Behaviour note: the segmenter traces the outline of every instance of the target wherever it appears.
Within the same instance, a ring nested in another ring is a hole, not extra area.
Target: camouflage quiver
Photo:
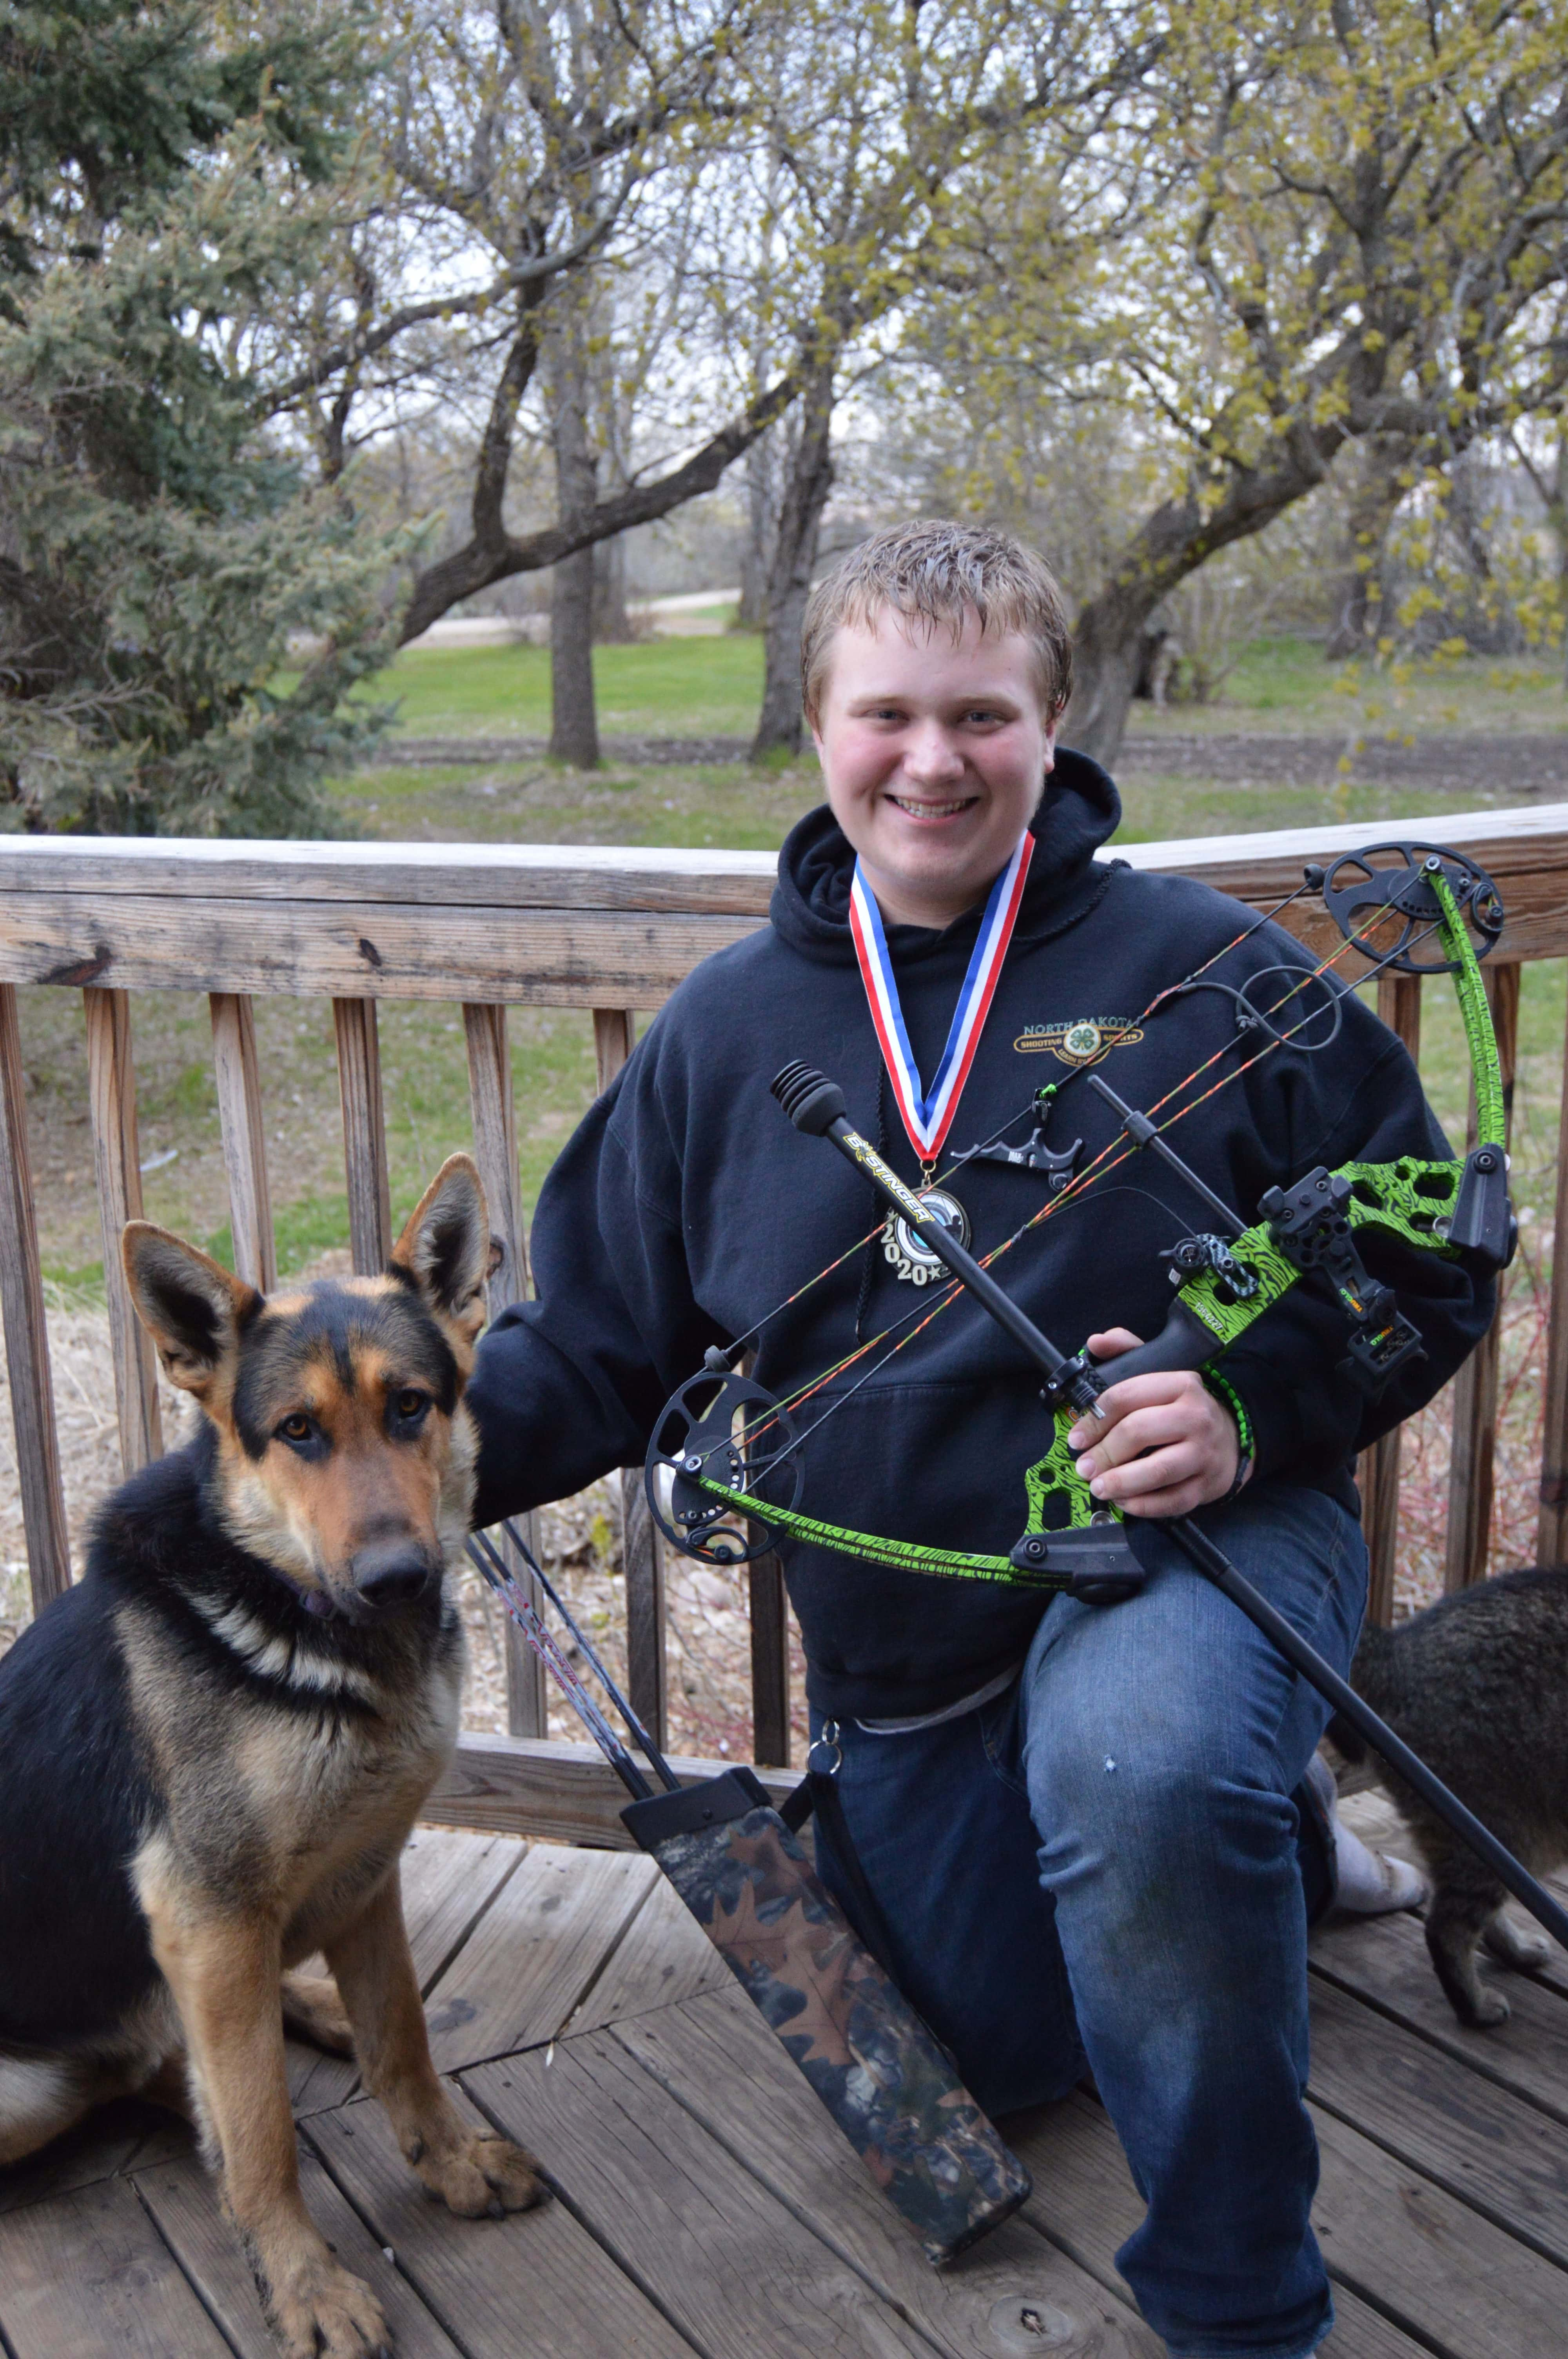
[[[652,1854],[890,2200],[914,2228],[932,2264],[944,2266],[1017,2210],[1032,2190],[1028,2174],[960,2082],[945,2050],[856,1935],[752,1773],[740,1767],[697,1786],[631,1804],[622,1816],[639,1844]]]

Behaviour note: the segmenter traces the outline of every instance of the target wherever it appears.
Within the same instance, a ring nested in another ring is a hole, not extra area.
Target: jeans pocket
[[[980,1708],[976,1715],[980,1743],[989,1770],[1004,1787],[1027,1799],[1027,1788],[1023,1772],[1021,1723],[1022,1680],[1018,1678],[1002,1694]]]

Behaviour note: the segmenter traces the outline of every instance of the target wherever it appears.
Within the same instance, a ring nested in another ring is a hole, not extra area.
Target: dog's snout
[[[409,1538],[380,1541],[359,1549],[351,1567],[354,1587],[365,1603],[379,1611],[390,1610],[416,1600],[431,1582],[435,1570],[426,1550]]]

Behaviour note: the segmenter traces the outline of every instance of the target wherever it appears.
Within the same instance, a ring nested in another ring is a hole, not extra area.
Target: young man
[[[1234,994],[1271,1008],[1309,963],[1291,939],[1204,887],[1096,860],[1120,811],[1104,771],[1054,744],[1071,660],[1060,595],[1041,561],[1001,533],[925,522],[875,538],[812,596],[803,638],[804,692],[828,795],[784,844],[769,927],[703,964],[676,993],[554,1167],[532,1232],[538,1300],[509,1310],[483,1342],[469,1397],[481,1424],[481,1520],[560,1495],[642,1454],[662,1403],[712,1346],[754,1338],[757,1381],[781,1396],[811,1383],[922,1303],[907,1239],[880,1233],[867,1184],[819,1141],[795,1133],[767,1093],[772,1074],[801,1057],[843,1085],[852,1118],[917,1185],[981,1141],[1026,1142],[1040,1082],[1057,1082],[1045,1145],[1090,1158],[1118,1128],[1082,1075],[1096,1067],[1134,1107],[1198,1099],[1173,1142],[1207,1185],[1250,1219],[1263,1192],[1318,1164],[1447,1153],[1403,1047],[1350,995],[1334,1031],[1321,984],[1291,1004],[1321,1011],[1292,1043],[1259,1055]],[[1373,1405],[1342,1374],[1344,1326],[1330,1305],[1297,1288],[1225,1356],[1222,1383],[1178,1373],[1114,1386],[1074,1439],[1097,1495],[1125,1509],[1148,1585],[1113,1608],[878,1569],[817,1548],[785,1548],[821,1762],[837,1762],[848,1827],[892,1933],[900,1978],[992,2112],[1060,2096],[1091,2068],[1150,2210],[1118,2259],[1152,2323],[1185,2359],[1301,2359],[1329,2331],[1329,2288],[1308,2220],[1317,2158],[1302,2096],[1306,2069],[1305,1907],[1295,1802],[1325,1711],[1242,1615],[1191,1570],[1151,1518],[1195,1511],[1237,1564],[1339,1669],[1349,1664],[1366,1594],[1353,1453],[1439,1388],[1485,1329],[1490,1299],[1461,1269],[1414,1251],[1378,1258],[1427,1350]],[[804,1410],[806,1508],[826,1521],[939,1546],[1005,1554],[1025,1527],[1024,1476],[1052,1440],[1036,1374],[974,1304],[959,1298],[895,1352],[862,1355]],[[1163,1252],[1212,1220],[1182,1180],[1142,1157],[1072,1196],[1009,1253],[999,1275],[1051,1337],[1106,1357],[1160,1327],[1170,1298]],[[982,1253],[1042,1209],[1050,1175],[1023,1162],[974,1159],[947,1182]],[[925,1098],[967,1009],[975,1053],[945,1111]]]

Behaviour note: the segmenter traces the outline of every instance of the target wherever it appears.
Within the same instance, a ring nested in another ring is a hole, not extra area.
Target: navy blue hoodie
[[[728,1345],[873,1228],[879,1210],[867,1182],[826,1142],[796,1134],[768,1093],[772,1075],[800,1057],[842,1084],[851,1118],[912,1181],[919,1168],[887,1091],[847,919],[853,853],[825,806],[800,821],[784,845],[769,926],[705,962],[676,991],[563,1152],[542,1190],[531,1241],[537,1299],[508,1310],[482,1340],[468,1397],[480,1424],[480,1522],[571,1493],[614,1466],[639,1462],[662,1404],[715,1343]],[[944,1158],[1023,1114],[1039,1083],[1060,1082],[1046,1143],[1098,1151],[1117,1125],[1072,1062],[1074,1025],[1121,1027],[1242,930],[1249,913],[1206,886],[1095,860],[1120,817],[1115,787],[1093,761],[1063,750],[1033,826],[1037,846],[1011,948]],[[975,1303],[959,1299],[811,1435],[805,1448],[806,1512],[840,1525],[947,1547],[1006,1553],[1025,1527],[1024,1474],[1052,1439],[1035,1373]],[[1433,1255],[1379,1245],[1366,1255],[1422,1333],[1427,1358],[1405,1367],[1375,1404],[1336,1372],[1346,1352],[1342,1315],[1302,1288],[1273,1308],[1225,1359],[1256,1431],[1256,1476],[1318,1485],[1354,1508],[1353,1454],[1438,1391],[1486,1329],[1491,1288]],[[1264,1191],[1319,1164],[1449,1154],[1402,1044],[1350,993],[1336,1039],[1315,1054],[1291,1045],[1268,1053],[1173,1129],[1171,1142],[1212,1189],[1250,1220]],[[811,1700],[838,1716],[918,1714],[958,1699],[1022,1657],[1043,1606],[1030,1593],[872,1568],[823,1549],[788,1544],[782,1550],[807,1656]],[[1117,1323],[1152,1336],[1171,1299],[1161,1251],[1211,1221],[1186,1184],[1143,1153],[1089,1186],[1005,1256],[996,1274],[1061,1349]],[[762,1328],[755,1378],[775,1393],[799,1387],[914,1305],[877,1238]],[[1125,1101],[1146,1109],[1210,1057],[1204,1087],[1242,1064],[1233,999],[1202,988],[1168,1001],[1098,1066]],[[923,1075],[937,1063],[979,921],[974,912],[941,932],[892,925],[886,930],[913,1049]],[[956,1180],[982,1255],[1038,1209],[1046,1181],[1020,1168],[980,1162]],[[1292,937],[1269,925],[1227,953],[1206,980],[1238,986],[1269,967],[1308,963]],[[866,1372],[864,1360],[800,1415],[809,1423]]]

